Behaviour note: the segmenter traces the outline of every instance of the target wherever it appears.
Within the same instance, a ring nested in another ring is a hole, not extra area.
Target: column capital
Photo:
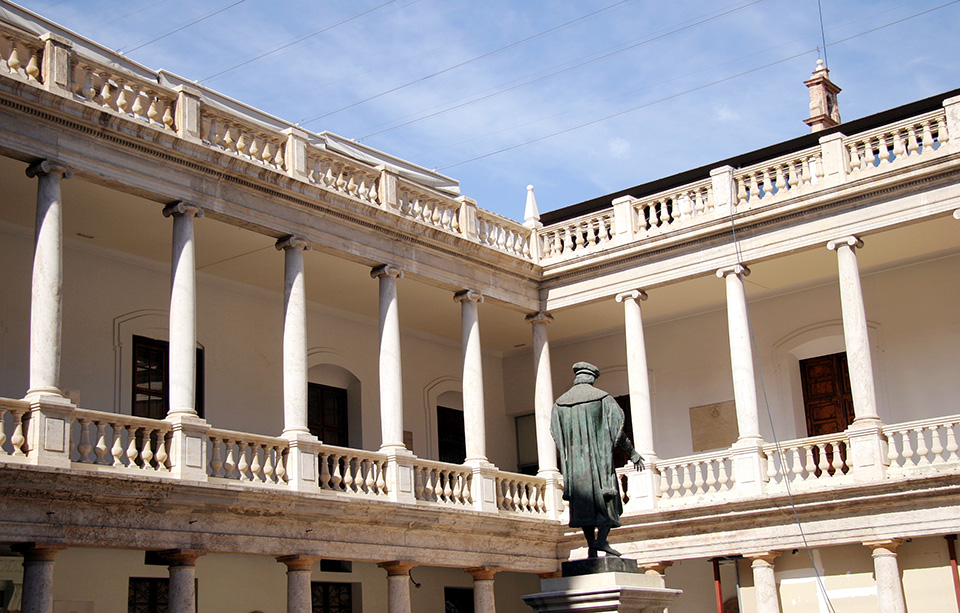
[[[864,541],[863,545],[871,549],[874,556],[879,555],[884,555],[884,553],[895,555],[895,549],[905,542],[905,539],[891,538],[872,541]]]
[[[645,574],[650,574],[663,575],[667,568],[674,564],[670,560],[665,562],[651,562],[638,564],[641,571]]]
[[[960,220],[960,209],[958,209],[953,212],[953,217],[956,219]]]
[[[301,237],[293,235],[289,235],[276,241],[275,247],[278,251],[288,249],[301,249],[305,251],[309,251],[312,249],[312,245],[305,239]]]
[[[736,264],[731,266],[721,268],[717,270],[716,274],[718,278],[724,278],[732,274],[739,275],[744,277],[749,276],[751,271],[745,264]]]
[[[458,303],[462,303],[466,301],[481,303],[485,300],[482,293],[477,290],[470,289],[466,289],[456,292],[454,295],[454,301]]]
[[[302,571],[311,571],[314,564],[322,558],[320,556],[300,554],[275,557],[277,561],[286,565],[289,572]]]
[[[29,542],[27,543],[18,543],[11,546],[12,550],[22,555],[25,562],[52,562],[56,554],[67,547],[65,544],[53,543]]]
[[[388,576],[398,576],[409,575],[411,569],[419,565],[417,562],[409,561],[390,561],[378,563],[378,567],[385,569],[387,572]]]
[[[170,217],[174,215],[183,215],[190,214],[198,218],[204,217],[204,211],[198,206],[181,201],[164,207],[163,212],[164,217]]]
[[[843,237],[838,239],[832,240],[827,243],[827,248],[832,251],[836,250],[840,247],[845,245],[854,248],[862,248],[864,243],[858,237],[850,235],[852,236]]]
[[[57,174],[61,175],[63,179],[69,179],[73,178],[73,171],[64,165],[50,160],[41,160],[28,166],[24,173],[30,178],[48,175]]]
[[[763,551],[759,552],[751,552],[742,554],[744,558],[751,559],[753,567],[773,565],[775,559],[781,555],[782,551]]]
[[[180,567],[194,567],[197,559],[207,552],[203,550],[183,549],[172,549],[158,552],[158,555],[168,562],[169,567],[173,568]]]
[[[464,571],[473,577],[474,581],[487,580],[493,580],[495,574],[501,571],[501,568],[493,566],[481,566],[477,567],[465,568]]]
[[[547,324],[552,323],[554,319],[551,313],[544,311],[536,311],[525,316],[525,322],[533,324]]]
[[[371,277],[374,278],[393,277],[401,280],[404,276],[403,272],[398,266],[387,264],[382,264],[371,269]]]
[[[617,294],[615,297],[616,302],[621,303],[627,300],[638,300],[645,301],[648,297],[647,293],[643,290],[639,289],[635,289]]]

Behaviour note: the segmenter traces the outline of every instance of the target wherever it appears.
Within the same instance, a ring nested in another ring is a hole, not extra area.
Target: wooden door
[[[845,352],[800,361],[801,378],[807,427],[807,437],[842,432],[852,423],[855,417]]]

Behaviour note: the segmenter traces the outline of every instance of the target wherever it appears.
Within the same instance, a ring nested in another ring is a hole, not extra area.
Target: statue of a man
[[[592,385],[600,373],[596,367],[586,362],[577,362],[573,367],[575,378],[573,387],[558,398],[553,406],[551,418],[551,432],[559,450],[561,471],[564,478],[564,498],[569,504],[569,526],[582,528],[589,550],[589,557],[597,557],[598,550],[614,556],[621,555],[608,544],[607,537],[611,528],[620,526],[622,503],[613,458],[614,447],[621,446],[639,471],[643,469],[643,459],[635,449],[624,431],[624,413],[612,396]]]

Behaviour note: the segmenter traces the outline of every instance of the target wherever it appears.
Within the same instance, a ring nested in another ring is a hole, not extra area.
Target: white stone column
[[[646,352],[640,302],[647,299],[647,294],[641,290],[635,290],[616,295],[616,301],[624,304],[628,381],[633,428],[631,435],[637,451],[649,462],[656,461],[656,453],[654,449],[652,409]]]
[[[867,424],[880,422],[877,410],[873,371],[865,310],[855,249],[863,246],[862,241],[855,237],[851,236],[828,242],[828,249],[837,251],[842,315],[845,345],[850,377],[852,397],[856,418],[854,423]]]
[[[34,254],[32,280],[30,336],[29,388],[26,396],[50,395],[63,396],[59,388],[61,347],[62,301],[62,206],[60,182],[73,176],[72,171],[63,166],[47,160],[30,165],[26,170],[27,177],[38,177]]]
[[[196,416],[195,402],[196,390],[196,331],[197,327],[196,302],[196,262],[193,221],[195,217],[203,217],[203,212],[199,207],[182,202],[165,207],[162,214],[166,217],[173,217],[174,224],[172,245],[171,292],[169,318],[169,415]]]
[[[43,543],[24,543],[12,546],[13,550],[23,555],[23,571],[21,613],[53,613],[53,589],[54,557],[56,553],[65,548],[63,545]]]
[[[321,557],[306,555],[290,555],[276,558],[278,562],[284,563],[287,567],[287,613],[312,613],[312,595],[311,582],[313,565]]]
[[[168,562],[169,582],[169,613],[196,613],[195,570],[196,560],[206,552],[196,550],[167,550],[159,554]]]
[[[496,613],[494,582],[494,575],[501,570],[496,567],[485,566],[479,567],[468,568],[464,570],[473,577],[474,613]]]
[[[775,558],[779,556],[780,552],[773,551],[747,554],[743,556],[752,560],[756,607],[757,613],[780,613],[781,610],[775,576],[774,563]]]
[[[377,565],[386,570],[388,574],[388,613],[412,613],[410,597],[410,570],[418,565],[417,563],[408,561],[381,562]]]
[[[381,428],[382,435],[381,450],[386,452],[404,449],[403,438],[403,401],[400,344],[400,330],[396,281],[403,278],[403,272],[398,267],[390,265],[382,265],[371,269],[371,277],[379,279],[379,325],[380,337],[379,360],[380,386]]]
[[[526,321],[532,324],[533,336],[533,351],[535,374],[534,401],[536,434],[538,457],[538,477],[555,478],[559,475],[556,446],[551,434],[550,425],[553,402],[553,389],[550,352],[547,330],[547,325],[553,321],[553,317],[543,310],[526,316]]]
[[[758,423],[758,411],[753,353],[751,341],[745,291],[743,277],[748,276],[751,271],[745,266],[739,264],[734,266],[717,270],[717,276],[725,279],[726,288],[729,338],[735,401],[739,433],[738,443],[752,444],[761,440]]]
[[[904,541],[900,539],[890,539],[874,542],[867,542],[863,544],[871,549],[874,565],[879,609],[879,613],[906,613],[906,609],[901,577],[897,560],[896,548]]]
[[[466,462],[486,462],[485,414],[481,348],[478,313],[478,304],[483,301],[483,296],[476,290],[463,290],[455,294],[454,301],[461,303],[463,376],[462,385],[466,451]]]
[[[312,248],[303,238],[289,236],[276,242],[276,249],[284,251],[284,304],[283,359],[284,424],[283,436],[287,437],[297,434],[309,434],[307,391],[308,386],[307,369],[307,334],[306,297],[303,253]]]

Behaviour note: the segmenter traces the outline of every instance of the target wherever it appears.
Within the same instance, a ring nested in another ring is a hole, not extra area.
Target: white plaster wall
[[[956,397],[960,397],[960,379],[953,374],[960,355],[960,254],[865,275],[862,282],[871,339],[880,416],[887,424],[957,413]],[[760,431],[766,440],[774,439],[763,401],[766,396],[779,440],[806,436],[797,360],[843,350],[838,283],[832,282],[824,285],[769,298],[749,300],[749,309],[759,354],[758,393]],[[654,410],[654,439],[659,456],[667,458],[692,453],[689,408],[733,399],[726,315],[722,304],[715,310],[673,321],[646,323],[645,328]],[[611,331],[591,338],[551,345],[554,397],[569,387],[572,381],[571,364],[586,359],[602,369],[597,385],[615,395],[626,393],[625,344],[621,321],[611,322]],[[507,414],[521,414],[533,412],[533,359],[529,351],[507,355],[503,361]],[[649,291],[651,303],[657,299],[656,289]]]
[[[155,314],[121,327],[120,351],[129,352],[130,331],[166,339],[165,321],[169,298],[169,267],[165,264],[100,248],[69,238],[65,238],[61,384],[64,389],[79,390],[82,408],[130,413],[130,357],[117,369],[114,343],[115,319],[141,310]],[[282,393],[282,295],[200,272],[198,276],[198,342],[205,350],[205,418],[216,427],[276,436],[283,428]],[[380,444],[377,320],[311,303],[308,307],[308,362],[313,373],[323,372],[322,364],[332,364],[350,371],[360,384],[362,413],[359,446],[376,451]],[[18,398],[26,392],[28,377],[30,286],[32,230],[3,223],[0,227],[0,255],[3,291],[0,296],[0,396]],[[413,431],[416,450],[428,450],[427,389],[439,378],[459,382],[462,374],[460,342],[405,328],[400,332],[403,367],[404,429]],[[504,415],[501,359],[498,353],[485,352],[483,357],[489,459],[505,470],[517,468],[513,419]],[[134,329],[139,324],[150,326],[145,330]]]

